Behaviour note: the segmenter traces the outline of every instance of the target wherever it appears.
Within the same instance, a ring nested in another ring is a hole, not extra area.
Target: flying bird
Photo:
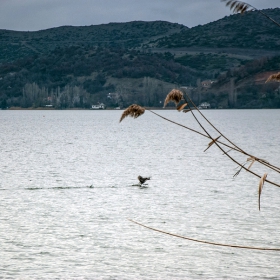
[[[148,180],[150,180],[150,177],[143,177],[139,175],[138,178],[139,181],[141,185],[143,184]]]

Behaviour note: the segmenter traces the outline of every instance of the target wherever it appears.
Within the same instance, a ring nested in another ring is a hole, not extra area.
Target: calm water
[[[118,122],[122,111],[0,111],[1,134],[0,169],[0,278],[23,279],[164,279],[238,278],[280,279],[280,252],[259,251],[212,246],[181,239],[155,232],[132,223],[127,219],[132,219],[153,227],[189,237],[216,242],[261,247],[280,247],[280,188],[265,183],[261,200],[262,211],[258,211],[258,178],[244,171],[234,180],[235,166],[218,148],[213,146],[205,153],[209,140],[192,132],[165,121],[149,112],[137,119],[127,118],[122,123]],[[280,160],[280,110],[205,110],[205,115],[225,134],[243,149],[279,166]],[[170,111],[156,111],[164,116],[199,130],[191,115]],[[138,175],[153,176],[147,188],[135,187]],[[262,175],[267,170],[256,164],[251,169]],[[269,171],[268,179],[280,182],[280,176]],[[237,156],[242,164],[248,158]]]

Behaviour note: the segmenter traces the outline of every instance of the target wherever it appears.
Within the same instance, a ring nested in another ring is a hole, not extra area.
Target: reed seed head
[[[177,106],[178,104],[183,98],[183,94],[180,90],[176,89],[174,89],[170,91],[166,97],[164,104],[164,108],[169,102],[172,102],[170,101],[174,102]]]
[[[145,108],[142,107],[136,104],[134,104],[130,105],[127,109],[125,109],[121,117],[119,122],[120,122],[125,118],[128,116],[130,116],[134,118],[136,118],[140,116],[145,113]]]
[[[261,178],[259,184],[259,201],[258,199],[259,205],[259,211],[260,209],[260,200],[261,194],[263,187],[265,181],[267,176],[267,173],[265,173]]]
[[[230,6],[230,10],[233,10],[233,13],[238,13],[240,12],[242,14],[247,11],[251,11],[256,9],[255,8],[249,4],[246,3],[241,1],[229,0],[221,0],[222,2],[226,2],[226,6]]]
[[[270,75],[266,81],[266,83],[270,81],[275,81],[280,82],[280,72],[278,72],[278,73]]]

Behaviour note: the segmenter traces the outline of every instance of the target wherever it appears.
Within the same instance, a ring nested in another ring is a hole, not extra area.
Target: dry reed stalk
[[[183,110],[188,104],[189,103],[185,103],[180,105],[177,107],[177,109],[179,112]]]
[[[211,141],[208,145],[208,146],[204,151],[204,152],[210,148],[221,136],[221,135]]]
[[[232,147],[227,144],[220,141],[215,141],[215,143],[218,147],[223,153],[225,155],[235,163],[242,169],[244,169],[255,176],[259,178],[261,178],[261,176],[251,170],[247,169],[243,163],[243,165],[237,161],[232,157],[229,154],[230,151],[233,150],[249,156],[254,157],[239,148],[235,145]],[[149,110],[150,112],[163,119],[174,124],[182,127],[198,134],[202,136],[210,139],[213,141],[212,137],[209,135],[205,129],[204,130],[206,134],[204,134],[198,131],[178,123],[171,120],[160,115],[156,113],[151,110]],[[274,166],[267,162],[263,160],[261,160],[256,157],[255,157],[257,161],[278,172],[280,172],[280,167],[271,168],[274,167]],[[266,182],[275,186],[280,187],[280,184],[277,183],[269,180],[266,180]],[[218,130],[202,115],[216,130],[218,132],[226,139],[230,142],[232,142],[227,138]],[[225,150],[221,148],[219,144],[223,145],[226,147],[230,148],[230,150],[226,152]],[[191,101],[191,102],[196,110],[201,113],[199,109],[195,106],[195,104]],[[199,122],[195,116],[193,117]],[[191,99],[188,97],[189,101]],[[192,110],[189,111],[192,113]]]
[[[259,205],[259,212],[260,210],[260,198],[264,183],[266,179],[267,175],[267,173],[265,173],[261,178],[259,184],[259,201],[258,199]]]
[[[232,149],[239,152],[249,156],[254,157],[238,147],[223,134],[206,118],[196,106],[187,93],[185,93],[189,101],[205,120],[222,136],[233,145]],[[261,176],[250,170],[245,167],[245,164],[242,165],[226,152],[223,150],[219,144],[223,144],[224,145],[225,144],[219,141],[214,141],[214,142],[217,146],[225,155],[242,168],[246,170],[250,173],[260,178],[261,178]],[[256,157],[255,157],[258,162],[265,165],[275,171],[280,173],[280,168],[262,160]],[[212,138],[196,117],[191,110],[191,112],[193,116],[197,122],[207,135],[207,137],[212,139],[213,140]],[[269,183],[274,185],[280,188],[280,184],[267,180],[265,180]]]
[[[170,91],[166,97],[164,104],[164,108],[169,102],[172,102],[170,101],[174,102],[177,106],[178,104],[183,98],[183,94],[180,90],[176,89],[174,89]]]
[[[119,122],[120,122],[125,118],[128,116],[130,116],[134,118],[136,118],[140,116],[145,113],[145,108],[142,107],[136,104],[134,104],[130,105],[126,110],[125,109],[121,117]]]
[[[186,91],[185,93],[186,95],[188,100],[192,105],[199,113],[209,124],[210,125],[224,138],[231,144],[235,147],[235,149],[239,150],[239,152],[246,154],[248,153],[246,153],[231,141],[215,127],[201,112],[195,104],[190,97]],[[196,120],[200,125],[203,130],[208,134],[199,122],[195,116],[192,111],[191,112]],[[208,135],[210,139],[211,138],[213,140],[211,136],[210,138],[210,135]],[[227,154],[226,152],[225,154]],[[189,107],[190,109],[190,106]]]
[[[260,247],[244,246],[240,245],[226,244],[201,240],[196,239],[183,236],[176,234],[175,234],[161,230],[147,226],[131,219],[127,219],[130,221],[141,226],[151,230],[166,234],[172,236],[187,240],[196,242],[201,243],[218,246],[229,247],[243,249],[259,250],[274,251],[280,251],[280,248],[272,248]]]
[[[269,82],[270,81],[275,81],[280,82],[280,72],[278,72],[278,73],[270,75],[268,78],[265,83]]]
[[[251,11],[255,10],[255,8],[249,4],[246,3],[241,1],[229,0],[221,0],[222,2],[226,2],[226,6],[230,6],[230,9],[233,10],[234,13],[238,13],[240,12],[241,14],[247,11]]]

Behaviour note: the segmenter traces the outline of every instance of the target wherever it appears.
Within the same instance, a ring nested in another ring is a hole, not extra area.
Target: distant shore
[[[57,110],[61,111],[66,110],[80,110],[99,111],[110,111],[108,110],[121,111],[127,109],[125,108],[119,109],[111,108],[101,109],[81,108],[67,108],[61,109],[45,107],[39,107],[35,108],[31,107],[27,108],[17,107],[9,107],[11,108],[1,109],[0,110]],[[250,109],[248,110],[259,109],[280,109],[278,108],[267,108],[263,107],[265,108],[217,108],[199,109],[202,110],[235,110],[233,109],[239,110],[243,110]],[[169,107],[165,108],[159,107],[145,107],[145,109],[150,110],[176,110],[176,107]]]
[[[112,107],[108,107],[105,109],[100,109],[82,108],[69,108],[59,109],[51,107],[35,107],[37,108],[31,107],[27,108],[19,107],[9,107],[11,108],[3,109],[1,110],[82,110],[99,111],[113,110],[117,111],[126,109],[127,108],[117,109],[116,109]],[[153,110],[173,110],[177,108],[175,107],[169,107],[165,108],[157,107],[145,107],[146,109]]]

